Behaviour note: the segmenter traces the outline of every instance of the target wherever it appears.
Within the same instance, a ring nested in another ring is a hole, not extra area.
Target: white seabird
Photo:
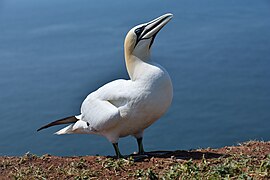
[[[157,34],[171,19],[173,15],[169,13],[157,18],[147,23],[136,26],[129,31],[126,36],[124,45],[125,51],[125,61],[130,80],[116,80],[106,84],[90,94],[86,97],[81,106],[81,114],[77,116],[73,116],[58,120],[48,124],[38,129],[39,130],[52,126],[61,124],[74,123],[54,133],[59,135],[64,134],[71,134],[75,133],[82,134],[96,134],[104,136],[112,143],[118,158],[122,156],[118,147],[118,142],[119,138],[131,135],[137,139],[139,150],[138,154],[144,154],[144,150],[142,142],[143,134],[144,130],[161,117],[167,110],[172,102],[173,92],[172,82],[168,73],[163,67],[158,64],[154,63],[150,57],[150,53],[153,42]]]

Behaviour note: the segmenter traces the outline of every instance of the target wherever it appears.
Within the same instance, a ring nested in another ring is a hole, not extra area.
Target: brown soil
[[[67,157],[60,157],[48,155],[45,155],[38,157],[32,154],[27,154],[21,157],[0,157],[0,179],[63,179],[138,179],[141,177],[145,177],[148,179],[155,179],[162,176],[175,164],[182,164],[192,159],[192,163],[200,165],[203,160],[209,167],[222,162],[230,157],[234,157],[234,160],[238,161],[240,157],[251,158],[252,160],[248,161],[247,164],[262,166],[261,164],[262,160],[269,158],[270,150],[270,142],[265,142],[251,141],[235,146],[225,147],[218,149],[211,149],[211,148],[186,151],[179,150],[175,151],[159,152],[151,152],[153,157],[143,158],[137,158],[135,155],[136,162],[130,159],[126,160],[116,160],[108,157],[100,156]],[[252,175],[252,173],[246,174],[251,177],[260,177],[263,179],[268,177],[268,174],[260,176]],[[244,171],[248,171],[244,167]]]

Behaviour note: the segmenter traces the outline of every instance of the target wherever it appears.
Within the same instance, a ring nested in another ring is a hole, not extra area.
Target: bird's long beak
[[[144,39],[148,39],[152,37],[155,37],[158,32],[172,19],[173,15],[174,14],[168,13],[166,14],[161,16],[145,24],[145,25],[144,29],[139,38],[140,40]]]

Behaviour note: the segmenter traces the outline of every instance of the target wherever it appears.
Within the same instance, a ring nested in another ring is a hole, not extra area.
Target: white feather
[[[171,19],[172,15],[171,14],[167,14],[156,20],[150,21],[155,23],[163,18],[164,22],[158,23],[159,25],[149,33],[147,34],[150,38],[142,40],[136,45],[136,35],[134,32],[134,28],[130,30],[125,39],[125,52],[126,64],[131,80],[116,80],[104,85],[97,90],[86,97],[81,106],[81,115],[75,117],[79,120],[73,125],[71,125],[55,133],[57,134],[84,133],[104,135],[107,139],[113,143],[117,142],[119,138],[124,136],[133,135],[136,137],[142,136],[144,129],[148,127],[163,115],[171,104],[173,93],[171,80],[169,75],[163,67],[150,61],[150,52],[149,48],[152,40],[150,35],[158,31]],[[139,26],[134,27],[138,28]]]

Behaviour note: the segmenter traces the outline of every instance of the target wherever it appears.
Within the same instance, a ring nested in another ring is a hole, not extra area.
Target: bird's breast
[[[148,81],[145,89],[144,88],[145,94],[144,101],[142,101],[142,108],[150,114],[154,118],[158,118],[164,114],[170,105],[172,100],[173,94],[173,89],[170,77],[168,73],[163,70],[158,73],[152,76]]]
[[[173,93],[173,89],[171,81],[169,74],[165,71],[161,69],[161,70],[155,73],[156,74],[149,75],[148,79],[140,80],[133,82],[136,89],[137,94],[128,106],[128,113],[126,113],[128,118],[125,120],[129,123],[123,123],[123,129],[128,132],[133,131],[140,131],[148,127],[162,116],[166,112],[170,105],[172,101]]]

